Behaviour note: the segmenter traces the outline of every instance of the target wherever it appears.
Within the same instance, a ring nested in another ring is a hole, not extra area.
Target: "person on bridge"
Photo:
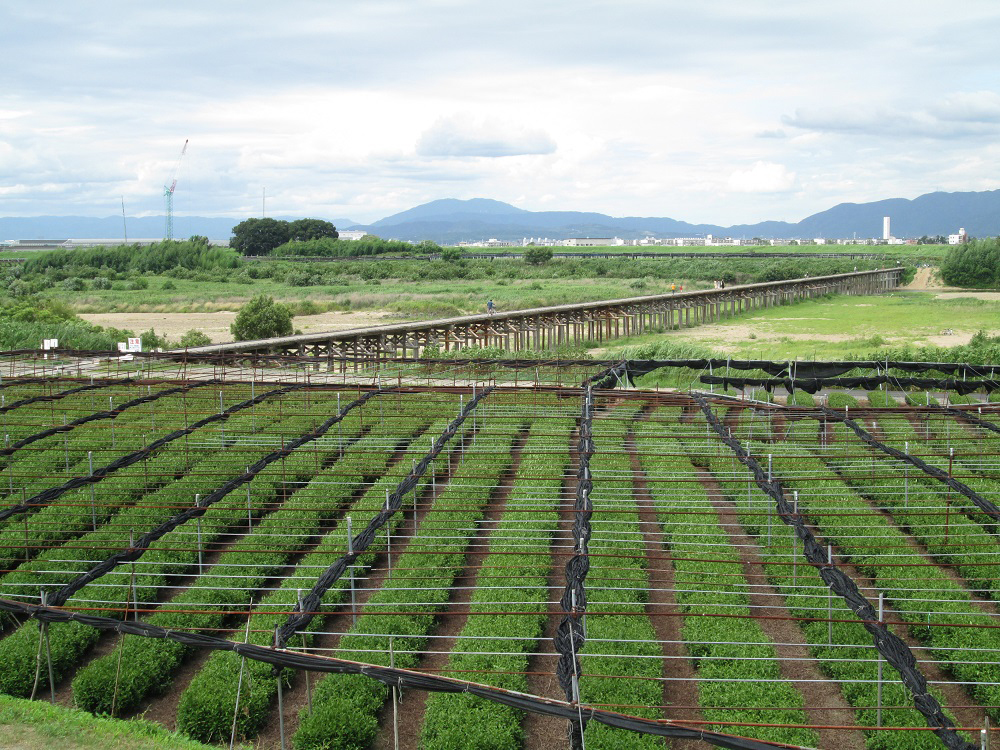
[[[487,309],[488,315],[493,315],[495,311],[494,307],[494,303],[492,299],[489,299],[487,303]]]

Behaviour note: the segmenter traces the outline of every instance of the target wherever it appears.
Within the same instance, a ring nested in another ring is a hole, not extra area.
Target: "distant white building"
[[[948,243],[951,245],[956,245],[968,242],[968,235],[965,228],[960,228],[958,234],[948,235]]]
[[[368,234],[365,230],[338,230],[339,239],[348,240],[357,240]]]
[[[520,243],[514,241],[502,240],[495,238],[491,238],[485,241],[469,242],[459,242],[456,247],[490,248],[501,248],[518,246]]]
[[[891,238],[890,223],[890,217],[887,216],[883,218],[883,233],[882,240],[888,240]]]
[[[568,238],[562,241],[562,245],[568,247],[583,247],[606,246],[612,246],[624,243],[617,238]]]

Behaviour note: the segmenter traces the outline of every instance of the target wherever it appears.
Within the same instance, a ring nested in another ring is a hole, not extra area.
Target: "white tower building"
[[[890,239],[891,235],[890,228],[890,217],[883,217],[883,235],[882,239],[886,240]]]

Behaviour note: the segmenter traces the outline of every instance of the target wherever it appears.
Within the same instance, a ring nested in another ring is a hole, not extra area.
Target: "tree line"
[[[964,287],[995,288],[1000,287],[1000,237],[976,240],[955,246],[949,250],[940,268],[942,280],[949,285]]]

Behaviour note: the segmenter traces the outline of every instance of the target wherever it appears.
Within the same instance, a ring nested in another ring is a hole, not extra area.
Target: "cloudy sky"
[[[916,196],[928,192],[1000,189],[1000,5],[994,0],[839,0],[835,3],[794,0],[320,0],[169,2],[47,0],[0,3],[0,216],[117,214],[162,215],[164,194],[186,138],[191,142],[177,172],[175,215],[259,216],[265,189],[267,214],[370,221],[433,199],[488,197],[531,210],[582,210],[728,224],[772,219],[794,221],[840,202]]]

